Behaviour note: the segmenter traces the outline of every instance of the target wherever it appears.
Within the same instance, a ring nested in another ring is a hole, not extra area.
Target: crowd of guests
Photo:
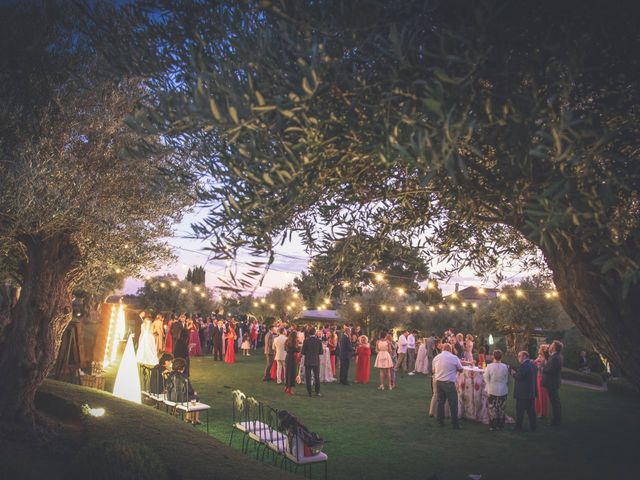
[[[369,383],[371,349],[368,338],[360,328],[344,325],[339,334],[336,326],[314,326],[309,324],[301,326],[276,321],[266,333],[264,343],[264,353],[266,362],[263,380],[284,384],[284,393],[292,395],[297,384],[305,383],[308,395],[321,396],[319,384],[336,381],[337,374],[341,385],[349,385],[348,374],[352,360],[356,361],[356,383]]]
[[[440,338],[433,334],[420,339],[417,330],[396,332],[383,330],[372,344],[361,328],[346,324],[339,330],[335,325],[303,326],[277,321],[268,326],[263,322],[184,314],[171,316],[168,320],[161,314],[152,319],[147,313],[141,312],[143,321],[137,354],[139,363],[153,365],[162,372],[161,378],[168,378],[169,374],[180,375],[188,381],[190,357],[208,354],[218,361],[234,363],[237,352],[249,357],[252,351],[262,350],[266,362],[263,379],[284,386],[284,394],[293,395],[297,384],[305,384],[308,396],[321,396],[320,387],[322,383],[336,382],[348,387],[350,366],[355,363],[355,383],[368,384],[370,380],[371,356],[375,354],[374,368],[379,372],[379,390],[394,390],[398,372],[410,374],[432,374],[432,396],[429,412],[443,426],[445,416],[450,416],[454,428],[459,428],[456,380],[464,366],[483,368],[487,395],[490,430],[503,430],[505,423],[505,406],[508,396],[510,376],[514,378],[514,397],[516,401],[516,430],[522,430],[525,413],[532,431],[536,430],[538,418],[551,416],[551,425],[560,425],[562,416],[559,396],[560,378],[563,362],[561,341],[540,346],[537,358],[531,360],[527,351],[518,352],[516,365],[509,367],[503,362],[503,351],[496,349],[489,353],[482,344],[476,350],[474,336],[447,330]],[[189,400],[197,399],[197,395],[189,382]],[[195,417],[188,419],[196,424],[199,420]]]
[[[432,335],[428,340],[430,344],[435,344],[432,362],[432,376],[433,395],[429,414],[433,417],[435,408],[438,424],[444,425],[445,416],[450,416],[454,430],[460,428],[458,416],[458,399],[456,384],[458,374],[463,371],[464,366],[477,366],[483,368],[488,401],[489,426],[492,431],[504,429],[506,417],[505,406],[509,391],[509,376],[514,378],[513,396],[516,401],[516,412],[515,427],[516,431],[522,431],[525,413],[527,415],[530,430],[535,431],[537,427],[537,418],[548,417],[551,409],[551,426],[559,426],[562,420],[562,416],[559,392],[563,362],[562,352],[563,344],[557,340],[548,345],[541,345],[536,360],[531,360],[528,351],[522,351],[517,354],[517,365],[510,367],[503,363],[503,352],[498,349],[493,350],[490,355],[485,354],[484,347],[478,350],[477,361],[473,354],[473,337],[447,331],[440,340]]]

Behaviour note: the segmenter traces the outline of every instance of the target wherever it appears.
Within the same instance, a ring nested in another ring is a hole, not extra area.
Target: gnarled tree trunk
[[[71,287],[75,278],[80,252],[70,233],[61,233],[53,236],[41,237],[31,236],[20,239],[25,247],[26,257],[21,269],[22,287],[17,301],[4,302],[0,335],[0,377],[2,384],[0,391],[0,430],[30,432],[42,422],[34,407],[34,397],[38,387],[54,365],[62,336],[71,318]]]
[[[620,368],[622,372],[631,382],[640,387],[640,309],[640,284],[632,285],[626,295],[623,294],[623,284],[619,276],[614,271],[603,275],[598,266],[592,264],[592,257],[585,254],[577,255],[568,255],[564,252],[551,253],[545,252],[548,264],[553,272],[554,282],[560,293],[562,305],[577,327],[594,345],[598,351]]]

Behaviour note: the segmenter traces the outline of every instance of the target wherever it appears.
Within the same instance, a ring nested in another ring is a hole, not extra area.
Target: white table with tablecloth
[[[458,417],[480,422],[484,424],[489,424],[488,405],[488,394],[486,390],[486,383],[484,379],[484,369],[473,367],[464,367],[462,372],[458,374],[456,382],[456,387],[458,395]]]

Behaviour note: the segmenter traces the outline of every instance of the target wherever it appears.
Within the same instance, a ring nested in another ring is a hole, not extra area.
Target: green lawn
[[[47,412],[53,414],[62,424],[61,434],[40,442],[0,442],[0,478],[41,479],[72,479],[77,452],[86,444],[106,440],[118,440],[143,444],[154,450],[168,469],[170,480],[292,478],[283,472],[241,453],[239,434],[232,450],[226,447],[231,429],[232,389],[238,388],[277,408],[290,410],[326,439],[325,451],[329,456],[329,479],[465,479],[468,474],[481,474],[483,479],[635,479],[640,466],[637,443],[640,430],[640,399],[563,385],[561,394],[566,423],[557,430],[542,423],[537,433],[489,432],[487,426],[464,421],[462,431],[439,427],[425,410],[431,393],[425,376],[400,377],[395,391],[377,391],[376,384],[344,386],[333,384],[322,386],[323,397],[307,397],[305,387],[298,387],[296,396],[288,398],[275,383],[262,383],[263,357],[256,355],[242,358],[234,365],[215,362],[210,357],[192,358],[192,380],[203,401],[211,405],[211,437],[204,433],[204,426],[195,428],[151,407],[132,404],[100,391],[48,380],[41,387]],[[79,423],[66,405],[86,404],[107,409],[103,418],[86,417]],[[509,400],[508,413],[513,416],[513,400]]]
[[[408,376],[398,379],[398,388],[393,391],[377,391],[374,376],[378,372],[372,368],[372,383],[366,386],[354,384],[348,387],[332,384],[322,386],[323,397],[308,398],[304,386],[299,386],[294,397],[287,397],[278,385],[260,381],[264,366],[263,355],[238,358],[238,363],[231,365],[213,361],[210,357],[191,358],[192,381],[203,401],[212,405],[212,423],[211,434],[223,441],[229,438],[231,419],[231,391],[236,388],[277,408],[291,411],[327,440],[325,451],[329,456],[329,479],[386,479],[390,478],[415,479],[463,479],[469,474],[482,474],[484,479],[531,478],[635,478],[640,464],[637,444],[640,432],[640,402],[634,399],[567,386],[561,388],[565,424],[558,430],[543,422],[536,433],[490,432],[487,426],[471,422],[464,422],[462,431],[438,427],[435,420],[427,415],[427,403],[430,399],[430,386],[426,376]],[[508,414],[513,416],[515,401],[509,399]]]

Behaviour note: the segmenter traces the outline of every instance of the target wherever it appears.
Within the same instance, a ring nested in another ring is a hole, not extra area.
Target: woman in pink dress
[[[235,343],[237,339],[237,336],[235,332],[235,325],[230,325],[229,331],[226,337],[227,341],[227,347],[225,357],[225,363],[235,363]]]
[[[359,339],[359,344],[356,352],[357,358],[355,383],[368,384],[370,379],[370,364],[371,350],[368,339],[364,334]]]
[[[464,346],[465,349],[464,354],[464,360],[471,363],[472,366],[474,361],[473,357],[474,339],[472,335],[468,334],[466,337],[466,340]]]
[[[188,318],[186,326],[190,333],[189,342],[189,357],[202,356],[202,351],[200,339],[199,334],[199,323],[195,322]]]
[[[384,390],[384,380],[386,376],[389,390],[393,390],[393,380],[391,376],[391,372],[393,369],[393,362],[391,354],[393,347],[392,342],[387,338],[387,334],[383,331],[380,338],[377,342],[376,347],[377,354],[374,366],[379,369],[380,375],[380,384],[378,388],[380,390]]]
[[[535,400],[535,409],[537,417],[547,417],[549,413],[549,397],[548,390],[541,385],[542,377],[542,371],[545,360],[545,355],[548,350],[549,345],[542,344],[539,349],[537,358],[534,362],[538,369],[538,373],[536,381],[538,394]]]

